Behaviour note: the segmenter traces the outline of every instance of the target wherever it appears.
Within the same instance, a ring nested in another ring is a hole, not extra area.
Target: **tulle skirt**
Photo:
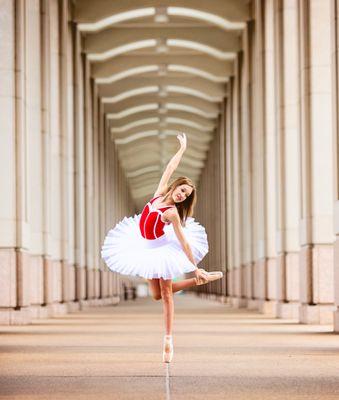
[[[164,230],[165,234],[157,239],[151,240],[143,238],[140,232],[139,223],[141,214],[129,217],[125,217],[113,228],[109,230],[104,240],[101,251],[101,256],[110,270],[117,272],[123,275],[138,276],[147,279],[159,278],[168,279],[173,279],[196,269],[195,265],[189,260],[175,234],[172,224],[165,225]],[[186,226],[182,227],[185,236],[191,248],[194,259],[198,264],[208,252],[208,243],[205,228],[191,217],[187,217]]]

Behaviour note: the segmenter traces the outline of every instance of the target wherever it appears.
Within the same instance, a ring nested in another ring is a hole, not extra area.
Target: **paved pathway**
[[[169,367],[161,361],[163,327],[162,303],[145,298],[123,302],[118,306],[98,307],[56,318],[35,321],[32,326],[0,326],[0,399],[102,400],[106,399],[189,400],[243,399],[249,400],[339,399],[339,335],[332,332],[331,326],[300,325],[291,320],[278,320],[247,310],[236,310],[214,301],[202,299],[187,293],[175,293],[174,358]]]

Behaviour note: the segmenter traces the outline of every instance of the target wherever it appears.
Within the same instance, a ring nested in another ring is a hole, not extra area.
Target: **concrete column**
[[[253,276],[254,304],[259,310],[264,311],[267,297],[267,275],[266,244],[265,240],[266,232],[265,209],[265,194],[264,165],[264,144],[265,132],[264,117],[265,113],[264,88],[265,71],[264,56],[264,48],[265,44],[264,39],[264,9],[262,0],[253,2],[253,9],[255,20],[255,27],[251,29],[251,50],[250,54],[251,72],[252,89],[251,94],[253,100],[251,103],[252,135],[251,148],[252,173],[253,195],[252,199],[253,211],[253,233],[252,250],[254,262]]]
[[[97,298],[99,294],[98,291],[97,282],[98,272],[94,260],[94,238],[93,234],[94,214],[93,174],[93,133],[92,116],[93,112],[92,103],[92,96],[90,72],[90,63],[86,58],[83,65],[84,67],[84,169],[85,191],[84,195],[85,211],[85,253],[86,283],[87,299]]]
[[[267,0],[265,4],[264,20],[265,38],[263,57],[265,65],[264,87],[265,119],[265,136],[264,140],[265,158],[265,168],[264,172],[265,176],[265,221],[266,227],[265,244],[267,271],[266,281],[267,289],[267,300],[264,311],[272,314],[276,314],[277,287],[276,234],[276,189],[277,185],[276,176],[276,138],[275,134],[276,120],[275,106],[276,98],[275,87],[274,83],[276,80],[274,66],[274,4],[275,0]]]
[[[331,47],[331,0],[311,0],[307,2],[299,2],[300,24],[300,50],[301,100],[302,104],[301,115],[301,155],[302,202],[300,228],[301,247],[300,258],[300,273],[303,278],[300,282],[300,294],[301,298],[300,319],[301,323],[329,323],[333,321],[334,300],[333,269],[333,243],[335,238],[333,232],[333,138],[332,115]]]
[[[228,91],[229,95],[226,101],[225,107],[226,119],[226,221],[227,231],[226,235],[227,249],[226,259],[227,265],[227,275],[226,279],[227,285],[227,296],[231,299],[234,295],[233,273],[232,270],[234,256],[233,253],[233,222],[232,218],[233,212],[233,201],[232,172],[233,169],[232,164],[232,146],[231,125],[232,117],[231,110],[232,112],[231,103],[231,81],[228,84]]]
[[[232,199],[233,205],[232,210],[233,214],[232,219],[233,250],[232,271],[234,282],[234,291],[232,300],[232,304],[237,307],[245,306],[246,302],[245,297],[243,279],[243,270],[241,267],[241,238],[242,234],[241,227],[242,226],[240,208],[241,192],[240,169],[241,163],[240,140],[241,125],[240,114],[240,68],[242,60],[241,55],[240,54],[235,62],[235,75],[231,81],[231,103],[232,120],[231,131],[231,150],[232,176],[231,174]]]
[[[277,296],[278,300],[277,309],[277,316],[284,318],[298,318],[299,304],[299,234],[300,202],[299,161],[299,124],[298,117],[299,113],[298,86],[298,51],[297,42],[298,32],[297,3],[293,1],[285,1],[275,2],[275,47],[277,94],[276,112],[277,118],[277,149],[276,153],[277,165],[277,230],[276,234],[277,248]]]
[[[253,266],[252,243],[252,226],[253,228],[251,206],[252,202],[251,179],[251,140],[252,124],[250,108],[251,101],[250,64],[250,33],[249,22],[243,33],[242,38],[243,47],[240,77],[241,95],[240,103],[241,111],[241,138],[240,142],[241,160],[241,202],[242,224],[242,250],[241,248],[242,257],[241,261],[244,274],[244,290],[247,301],[247,305],[251,307],[251,302],[254,296],[253,285]]]
[[[43,223],[42,160],[40,156],[42,151],[41,130],[41,94],[40,77],[41,73],[40,42],[40,4],[36,0],[29,4],[22,2],[16,2],[16,69],[17,73],[16,80],[17,105],[16,109],[17,143],[17,173],[16,182],[18,190],[17,195],[17,232],[18,262],[17,266],[18,298],[17,305],[28,312],[22,323],[27,323],[31,317],[29,305],[39,306],[44,301],[43,267],[42,253],[43,249]],[[28,40],[30,45],[30,51],[26,51]]]
[[[78,301],[85,299],[87,295],[86,290],[86,270],[84,269],[86,265],[85,214],[85,158],[84,103],[84,89],[83,85],[84,65],[84,59],[81,55],[81,40],[79,31],[74,30],[74,52],[75,56],[74,60],[75,66],[74,66],[75,114],[75,200],[77,205],[76,209],[75,220],[76,233],[75,234],[75,254],[76,276],[77,287],[76,288],[76,297]]]
[[[64,210],[65,194],[62,189],[65,183],[65,156],[67,131],[62,130],[66,125],[67,100],[63,107],[62,99],[66,91],[66,72],[63,58],[65,53],[65,38],[61,39],[66,32],[61,33],[60,27],[65,28],[66,24],[63,19],[67,19],[67,12],[66,5],[61,6],[58,1],[42,2],[42,53],[44,58],[42,80],[42,113],[44,144],[43,158],[45,167],[44,182],[45,193],[44,202],[44,230],[45,234],[44,247],[44,303],[51,314],[62,310],[66,313],[66,308],[59,303],[63,300],[62,283],[68,278],[62,279],[66,264],[61,261],[66,258],[65,251],[65,221]]]
[[[2,111],[2,115],[7,117],[0,119],[0,150],[1,170],[7,173],[0,173],[0,184],[2,195],[0,198],[0,281],[3,282],[0,293],[0,324],[8,324],[13,321],[15,313],[13,309],[17,304],[17,287],[16,256],[17,238],[16,211],[17,186],[16,183],[17,172],[16,151],[16,128],[15,124],[16,104],[16,99],[15,84],[16,80],[15,71],[15,40],[16,36],[15,27],[15,3],[10,0],[0,2],[0,12],[3,17],[0,26],[0,35],[2,39],[0,43],[0,106]]]
[[[70,306],[79,305],[75,302],[76,296],[76,289],[75,242],[75,216],[76,212],[75,197],[75,148],[74,144],[75,140],[75,123],[74,84],[74,48],[75,44],[74,40],[75,36],[73,27],[69,20],[71,16],[69,11],[67,14],[67,27],[67,130],[68,134],[67,145],[68,150],[67,155],[67,183],[68,202],[67,209],[68,211],[66,224],[67,226],[68,263],[69,289],[64,289],[69,292]]]
[[[227,232],[226,223],[226,132],[225,109],[225,100],[222,106],[221,113],[219,120],[219,132],[218,151],[218,155],[220,162],[219,166],[220,176],[220,187],[219,208],[220,216],[219,214],[220,232],[220,264],[218,268],[223,271],[224,275],[223,279],[221,281],[221,295],[226,299],[226,282],[227,278],[226,273],[226,253],[227,249],[226,238],[226,230]]]
[[[60,78],[60,124],[61,128],[60,132],[61,136],[61,182],[62,180],[61,201],[62,219],[61,224],[62,238],[61,236],[62,250],[62,304],[67,305],[70,310],[78,308],[78,303],[74,303],[75,297],[74,236],[74,215],[75,211],[74,202],[74,124],[73,112],[74,110],[73,99],[73,50],[72,27],[69,22],[70,18],[69,5],[68,0],[63,0],[59,2],[60,39],[59,52]],[[45,90],[43,97],[47,103],[48,99],[48,83],[51,76],[45,76]],[[45,39],[44,46],[44,53],[48,55],[49,47],[49,41]],[[46,116],[47,135],[49,128],[49,124],[48,113],[44,112]],[[48,30],[48,14],[44,15],[46,19],[46,27]],[[44,8],[48,9],[48,2],[44,1]],[[44,162],[48,162],[47,158]]]
[[[339,120],[337,111],[339,108],[339,3],[337,0],[332,2],[332,13],[331,23],[332,33],[332,65],[333,87],[334,87],[333,94],[333,106],[332,110],[333,132],[334,133],[333,137],[334,141],[333,145],[334,151],[334,232],[336,236],[334,246],[334,298],[335,302],[334,325],[334,331],[339,333],[339,172],[338,174],[339,166]]]

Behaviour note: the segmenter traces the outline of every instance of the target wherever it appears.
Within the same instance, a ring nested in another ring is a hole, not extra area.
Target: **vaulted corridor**
[[[331,399],[338,398],[339,260],[339,0],[144,0],[0,0],[0,191],[0,398],[44,398],[53,391],[55,398],[67,397],[74,399],[107,398],[159,398],[159,394],[176,399]],[[178,149],[177,133],[187,134],[187,148],[173,177],[186,176],[196,183],[198,200],[193,215],[206,229],[210,250],[199,266],[211,271],[223,270],[223,279],[175,294],[175,363],[167,372],[160,359],[162,324],[161,305],[145,295],[144,280],[110,271],[101,259],[100,250],[107,231],[126,216],[138,215],[155,191],[166,165]]]

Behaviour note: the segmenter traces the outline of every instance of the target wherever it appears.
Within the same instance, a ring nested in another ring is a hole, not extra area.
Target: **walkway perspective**
[[[162,313],[162,303],[146,298],[122,302],[117,306],[98,307],[53,318],[35,320],[30,326],[1,326],[0,379],[0,399],[73,399],[148,400],[253,399],[339,399],[339,340],[331,325],[304,325],[295,320],[281,320],[249,310],[232,308],[219,302],[200,298],[188,292],[175,295],[176,314],[174,328],[174,359],[170,365],[163,364],[161,360],[163,326]]]

